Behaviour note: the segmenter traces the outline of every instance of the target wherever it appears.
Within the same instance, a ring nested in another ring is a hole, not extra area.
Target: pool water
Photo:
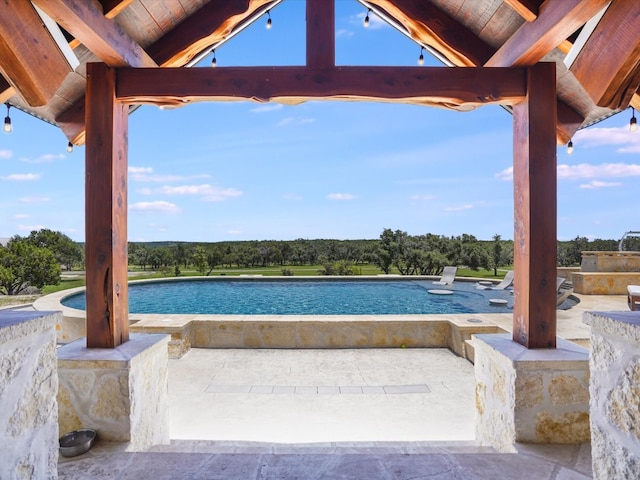
[[[129,312],[134,313],[187,314],[306,315],[452,314],[479,313],[502,313],[512,311],[513,297],[509,291],[477,289],[474,282],[458,282],[446,287],[433,285],[431,281],[411,280],[385,281],[335,280],[309,281],[305,280],[236,280],[215,278],[207,280],[191,280],[132,283],[129,287]],[[85,309],[85,294],[81,293],[64,298],[63,305],[78,309]],[[455,292],[450,295],[435,295],[427,292],[431,289],[446,289]],[[507,305],[494,306],[489,304],[489,299],[507,299]]]

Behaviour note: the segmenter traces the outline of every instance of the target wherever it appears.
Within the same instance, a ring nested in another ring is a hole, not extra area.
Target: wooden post
[[[528,348],[556,348],[556,309],[557,201],[556,140],[556,88],[555,63],[540,63],[528,69],[526,99],[513,107],[514,127],[514,271],[514,301],[513,340]]]
[[[306,34],[306,65],[310,67],[333,67],[335,64],[335,4],[334,0],[307,0],[306,5],[306,23],[307,27]]]
[[[86,324],[88,348],[114,348],[129,340],[127,266],[127,164],[128,114],[126,105],[117,101],[115,93],[116,76],[117,70],[100,63],[88,63],[87,68],[86,111],[86,177],[85,190],[86,233],[85,237],[86,289]]]

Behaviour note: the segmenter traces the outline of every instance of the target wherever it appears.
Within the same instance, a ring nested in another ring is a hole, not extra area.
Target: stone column
[[[57,479],[58,443],[58,411],[56,397],[58,382],[56,367],[56,338],[55,327],[61,320],[60,312],[42,312],[11,310],[1,310],[0,315],[0,479]]]
[[[588,351],[582,347],[557,337],[557,349],[527,349],[511,339],[509,334],[474,334],[476,390],[476,438],[481,444],[490,445],[503,452],[515,452],[515,443],[543,443],[576,444],[589,442],[589,374]]]
[[[79,339],[58,349],[58,369],[60,384],[58,396],[59,410],[59,426],[61,435],[80,428],[91,428],[97,431],[97,439],[118,442],[128,442],[127,451],[142,451],[153,445],[169,443],[168,408],[168,334],[137,334],[131,336],[130,340],[115,348],[86,348],[86,338]]]
[[[640,312],[586,312],[583,322],[591,326],[590,392],[591,396],[590,407],[593,474],[595,480],[640,478]]]

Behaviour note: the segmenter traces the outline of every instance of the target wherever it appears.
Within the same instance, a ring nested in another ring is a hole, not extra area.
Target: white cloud
[[[578,188],[585,189],[595,189],[600,188],[615,187],[620,186],[623,184],[620,182],[606,182],[595,180],[592,181],[586,184],[581,184]]]
[[[352,30],[344,29],[338,29],[336,32],[335,36],[338,38],[339,37],[350,37],[354,36],[354,32]]]
[[[152,194],[152,190],[149,188],[140,188],[135,191],[141,195],[150,195]]]
[[[37,180],[41,178],[41,174],[28,173],[26,174],[11,174],[6,176],[0,177],[1,178],[5,180],[14,181],[32,181]]]
[[[281,104],[272,103],[270,104],[264,104],[254,108],[250,109],[250,112],[257,113],[264,113],[268,112],[281,110],[284,106]]]
[[[576,133],[572,139],[576,148],[585,148],[605,146],[619,146],[616,153],[640,153],[640,135],[630,133],[627,126],[622,127],[604,128],[594,127],[581,130]]]
[[[632,176],[640,176],[640,165],[636,164],[614,163],[606,163],[598,165],[584,164],[572,165],[560,164],[557,168],[557,173],[558,179],[576,179],[605,178],[622,178]],[[513,180],[513,167],[510,167],[494,175],[497,178],[503,180]]]
[[[0,150],[0,159],[10,159],[12,156],[12,151],[8,150]]]
[[[155,201],[151,202],[140,202],[129,205],[129,210],[135,212],[142,212],[165,213],[178,213],[182,210],[176,205],[172,203],[164,201]]]
[[[207,184],[203,184],[201,185],[185,185],[173,187],[165,185],[159,191],[164,194],[169,195],[195,195],[202,196],[205,200],[214,202],[223,201],[233,197],[241,196],[244,193],[233,188],[221,188]]]
[[[315,119],[311,118],[289,117],[285,117],[276,123],[276,127],[281,127],[291,125],[307,125],[315,122]]]
[[[466,205],[454,206],[446,207],[442,210],[449,212],[462,211],[473,209],[475,207],[471,204],[464,204]]]
[[[348,201],[353,200],[358,198],[356,195],[348,193],[331,193],[327,195],[327,198],[331,200],[344,200]]]
[[[16,220],[20,220],[29,218],[29,215],[25,214],[14,214],[12,218]]]
[[[129,166],[128,169],[128,173],[133,174],[148,173],[152,173],[154,168],[150,167],[139,167]]]
[[[130,180],[139,182],[160,183],[168,183],[181,181],[185,181],[190,179],[207,178],[211,177],[207,174],[203,174],[188,176],[165,174],[153,174],[153,167],[129,167],[128,170]]]
[[[17,227],[18,230],[28,232],[40,230],[46,227],[43,225],[27,225],[19,224]]]
[[[412,200],[417,201],[426,201],[433,200],[437,197],[434,195],[413,195],[409,198]]]
[[[580,164],[571,166],[567,165],[558,165],[558,178],[572,179],[573,178],[621,178],[631,176],[640,176],[640,165],[636,164],[612,163],[605,163],[600,165]]]
[[[368,28],[373,30],[383,28],[389,26],[378,16],[372,12],[368,12],[369,20],[369,24]],[[357,25],[364,28],[364,20],[367,15],[366,10],[356,15],[351,16],[349,20],[349,24]]]
[[[49,163],[66,158],[64,154],[45,154],[38,157],[32,158],[25,158],[21,159],[23,162],[33,164]]]
[[[30,203],[28,204],[37,203],[45,203],[50,201],[51,200],[49,197],[39,196],[29,196],[27,197],[23,197],[19,198],[19,202],[22,203]]]

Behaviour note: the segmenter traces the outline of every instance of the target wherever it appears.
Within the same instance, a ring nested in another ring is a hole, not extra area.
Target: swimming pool
[[[449,287],[434,286],[431,280],[382,280],[288,279],[239,279],[211,277],[204,278],[158,281],[132,282],[129,287],[129,309],[130,313],[195,314],[295,315],[354,315],[504,313],[512,311],[513,297],[508,290],[479,290],[474,282],[457,281]],[[81,292],[63,299],[62,304],[68,307],[85,310],[85,294]],[[431,295],[427,290],[443,288],[454,292],[449,295]],[[490,305],[489,299],[507,300],[506,305]]]

